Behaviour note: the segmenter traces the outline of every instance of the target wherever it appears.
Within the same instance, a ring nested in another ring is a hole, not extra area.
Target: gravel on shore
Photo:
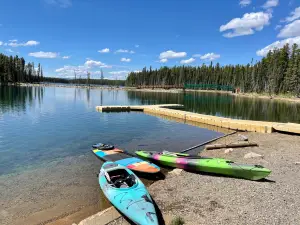
[[[277,133],[268,134],[252,133],[242,133],[249,138],[249,141],[258,143],[260,147],[235,148],[232,152],[224,153],[224,149],[205,151],[200,154],[204,156],[225,158],[238,162],[250,164],[260,164],[272,170],[272,172],[266,181],[251,181],[226,177],[203,175],[182,171],[179,175],[173,174],[169,174],[165,180],[158,181],[151,185],[148,189],[163,214],[166,215],[180,216],[185,219],[185,224],[197,225],[204,224],[243,224],[247,225],[284,224],[300,224],[300,162],[300,141],[300,136],[296,136]],[[213,143],[229,144],[238,140],[237,134],[219,140]],[[255,158],[245,159],[244,155],[250,152],[259,153],[264,158]],[[110,224],[124,224],[124,220],[120,219]]]

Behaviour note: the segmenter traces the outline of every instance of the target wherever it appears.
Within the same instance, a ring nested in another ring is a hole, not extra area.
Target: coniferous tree
[[[40,81],[40,76],[41,66],[39,62],[38,66],[37,75],[38,81]]]
[[[40,81],[44,82],[43,81],[43,70],[41,66],[41,72]]]
[[[259,61],[245,65],[228,65],[222,66],[218,63],[214,64],[211,62],[208,66],[204,64],[198,67],[184,66],[176,66],[172,68],[164,67],[155,70],[143,68],[142,72],[135,73],[133,72],[129,74],[126,81],[126,85],[130,86],[153,85],[169,85],[194,84],[203,89],[217,89],[225,85],[237,88],[244,92],[270,93],[270,95],[290,92],[297,95],[299,93],[300,77],[300,51],[297,45],[293,45],[291,51],[289,45],[285,45],[282,49],[275,49],[271,51]]]
[[[19,58],[19,56],[7,56],[3,54],[0,54],[0,83],[2,84],[9,83],[30,82],[38,82],[40,81],[40,77],[35,76],[33,72],[32,64],[29,63],[26,65],[24,58]]]

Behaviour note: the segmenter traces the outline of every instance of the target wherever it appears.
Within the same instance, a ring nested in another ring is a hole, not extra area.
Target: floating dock
[[[184,108],[184,105],[174,104],[166,104],[162,105],[150,105],[128,106],[96,106],[97,111],[104,112],[112,112],[135,111],[141,111],[147,114],[165,116],[178,119],[183,122],[190,121],[233,130],[243,131],[247,131],[263,133],[270,133],[278,131],[292,133],[296,134],[300,134],[300,124],[291,123],[287,123],[267,122],[261,121],[243,120],[220,117],[195,113],[179,110]]]
[[[183,105],[177,104],[162,104],[160,105],[144,105],[120,106],[97,106],[96,109],[97,111],[102,112],[118,112],[135,111],[143,111],[146,109],[152,108],[171,109],[183,109],[184,107]]]

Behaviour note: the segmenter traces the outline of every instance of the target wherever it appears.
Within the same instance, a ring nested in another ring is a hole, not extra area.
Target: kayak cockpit
[[[98,143],[93,145],[92,146],[93,149],[104,150],[110,150],[114,149],[114,146],[112,145],[102,143]]]
[[[129,174],[125,169],[115,169],[117,170],[112,170],[105,173],[105,177],[108,183],[112,186],[116,188],[128,188],[132,187],[137,184],[137,182],[135,177],[133,174]]]

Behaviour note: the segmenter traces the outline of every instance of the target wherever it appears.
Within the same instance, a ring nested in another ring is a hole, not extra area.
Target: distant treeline
[[[260,61],[248,63],[247,65],[231,65],[221,66],[217,62],[214,66],[212,62],[209,66],[204,64],[201,66],[196,67],[186,66],[173,67],[173,68],[164,67],[153,70],[150,66],[150,69],[145,68],[140,72],[136,73],[134,72],[130,73],[126,81],[126,86],[143,86],[166,85],[200,84],[207,84],[230,85],[240,89],[242,92],[255,92],[259,93],[266,92],[270,94],[291,93],[299,96],[300,88],[300,50],[295,43],[291,48],[287,43],[283,48],[274,50],[269,52],[266,57],[263,57]]]
[[[104,80],[98,79],[68,79],[60,78],[48,77],[44,77],[43,82],[55,83],[59,83],[78,84],[83,84],[87,85],[89,84],[100,85],[119,86],[124,86],[125,84],[125,80],[112,80],[102,79]]]
[[[35,67],[33,62],[31,63],[26,64],[24,58],[20,58],[17,56],[7,56],[3,54],[0,54],[0,83],[3,84],[8,83],[25,82],[23,83],[32,82],[39,82],[43,80],[43,71],[41,66],[39,63],[37,69]]]
[[[42,82],[65,83],[87,84],[110,85],[115,85],[122,86],[126,85],[124,80],[89,79],[69,79],[49,77],[43,77],[43,70],[40,64],[35,68],[34,62],[26,64],[25,59],[17,56],[7,56],[3,54],[0,54],[0,84],[15,83],[37,83]]]

